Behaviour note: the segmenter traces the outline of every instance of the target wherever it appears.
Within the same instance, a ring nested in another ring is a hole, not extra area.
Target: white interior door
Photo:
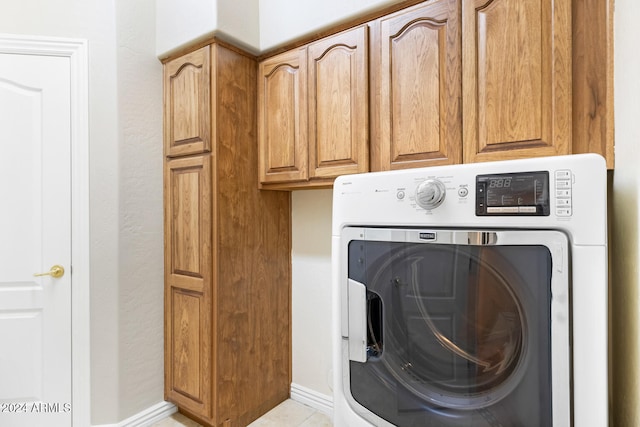
[[[0,427],[63,427],[71,425],[72,381],[71,350],[71,127],[70,67],[68,58],[42,55],[0,54]],[[60,278],[49,275],[34,277],[35,273],[47,273],[57,264],[66,270]]]

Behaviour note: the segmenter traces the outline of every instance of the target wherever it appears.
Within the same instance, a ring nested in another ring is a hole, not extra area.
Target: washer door
[[[484,233],[493,237],[484,243],[470,244],[471,238],[459,244],[456,232],[435,231],[431,234],[422,232],[423,236],[434,236],[426,243],[414,238],[411,230],[401,230],[406,236],[403,241],[351,240],[348,245],[348,286],[364,288],[366,359],[348,361],[348,389],[355,403],[392,424],[402,426],[553,426],[552,341],[552,254],[547,246],[539,244],[497,244],[497,233]],[[350,345],[360,345],[352,339]]]

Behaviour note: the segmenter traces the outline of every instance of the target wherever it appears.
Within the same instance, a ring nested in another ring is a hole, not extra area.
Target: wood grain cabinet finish
[[[335,176],[350,173],[591,152],[602,154],[613,169],[613,0],[436,0],[421,2],[408,0],[357,20],[352,28],[327,37],[314,36],[306,43],[261,61],[259,75],[259,100],[260,184],[262,188],[289,189],[331,185]]]
[[[344,174],[369,172],[369,131],[368,127],[369,103],[368,66],[368,29],[364,25],[308,45],[308,78],[309,178],[333,178]]]
[[[458,163],[462,162],[461,100],[460,9],[458,0],[442,0],[424,4],[380,19],[372,24],[374,34],[372,52],[372,83],[376,95],[372,98],[373,110],[371,151],[373,171]]]
[[[211,158],[207,155],[172,160],[165,162],[165,307],[166,358],[165,383],[167,387],[167,398],[179,406],[206,417],[211,417],[212,340],[211,233],[212,202],[211,197]]]
[[[572,121],[571,0],[462,0],[463,28],[462,37],[463,55],[463,79],[464,163],[483,161],[566,154],[571,154]]]
[[[306,91],[307,87],[307,63],[306,48],[299,48],[276,56],[260,63],[258,87],[259,135],[260,156],[259,163],[260,183],[306,181],[308,177],[308,133],[307,124],[308,116]]]
[[[573,153],[599,153],[605,157],[608,169],[614,169],[614,139],[613,34],[613,24],[614,0],[583,0],[572,2],[572,76],[573,90],[572,117],[573,125],[572,129]]]
[[[211,60],[211,96],[199,98],[198,103],[210,102],[213,113],[208,122],[212,129],[211,151],[195,155],[167,157],[164,170],[165,246],[165,398],[179,406],[180,411],[208,426],[238,427],[247,425],[288,397],[291,383],[291,348],[290,193],[277,191],[262,191],[257,188],[256,92],[257,66],[255,59],[220,41],[207,46]],[[198,97],[198,93],[177,95]]]
[[[369,170],[368,134],[368,30],[366,26],[360,26],[353,29],[283,53],[260,62],[258,90],[260,161],[260,184],[292,183],[296,186],[331,185],[332,179],[342,174],[365,172]]]
[[[210,115],[210,51],[208,46],[166,63],[164,67],[164,136],[165,154],[170,157],[191,154],[195,154],[210,151],[211,120]]]

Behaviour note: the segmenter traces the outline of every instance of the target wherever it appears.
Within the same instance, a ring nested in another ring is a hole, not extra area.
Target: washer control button
[[[570,170],[557,170],[555,173],[555,189],[556,195],[555,199],[556,207],[556,216],[561,217],[571,217],[573,212],[572,211],[572,174]]]
[[[405,192],[402,190],[398,190],[396,195],[397,197],[397,199],[402,200],[405,198]]]
[[[468,189],[465,187],[461,187],[460,189],[459,187],[458,193],[459,197],[465,198],[468,194]]]

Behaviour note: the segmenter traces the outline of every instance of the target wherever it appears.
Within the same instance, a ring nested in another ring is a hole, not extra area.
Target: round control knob
[[[419,206],[427,210],[435,209],[443,203],[446,195],[446,189],[443,183],[436,179],[428,179],[418,185],[416,192],[416,201]]]

